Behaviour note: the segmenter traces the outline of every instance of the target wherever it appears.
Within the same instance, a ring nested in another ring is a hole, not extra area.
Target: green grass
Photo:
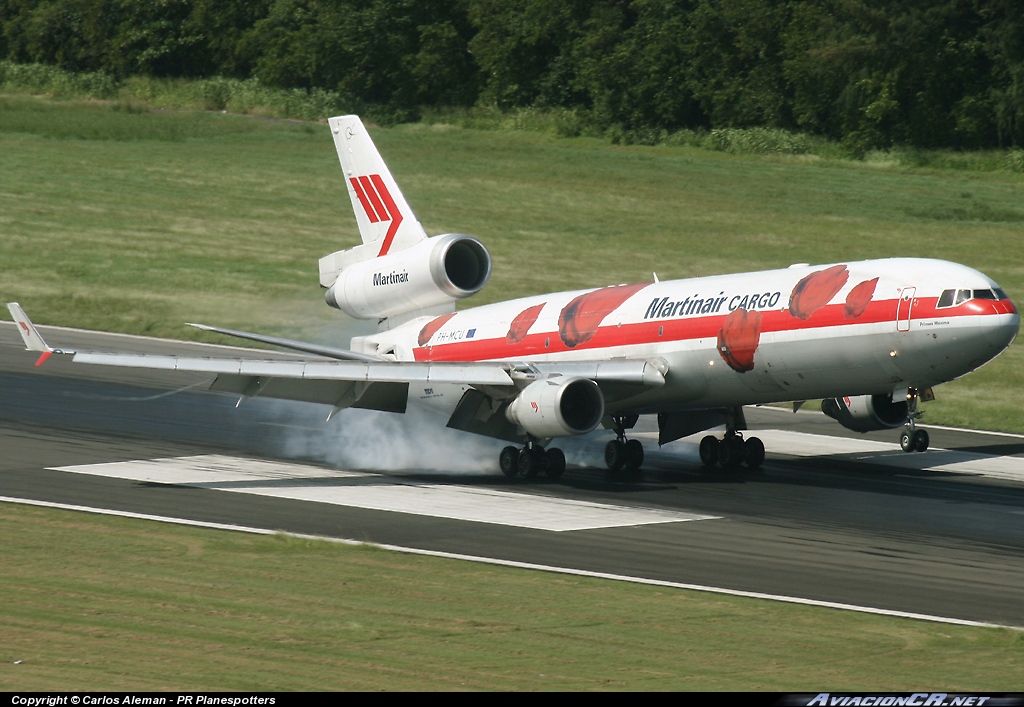
[[[0,595],[0,690],[608,690],[734,690],[805,691],[809,689],[906,691],[921,688],[967,691],[1014,691],[1024,679],[1024,637],[1016,631],[953,626],[414,556],[283,536],[253,536],[5,504],[0,505]]]
[[[891,155],[871,155],[863,162],[801,154],[736,154],[683,145],[617,146],[595,138],[558,139],[531,131],[480,131],[439,123],[373,129],[374,138],[428,232],[469,232],[483,239],[496,259],[491,284],[465,306],[550,291],[625,282],[688,277],[786,266],[794,262],[823,262],[897,256],[928,256],[965,263],[994,277],[1017,302],[1024,301],[1024,173],[979,168],[969,171],[925,164],[911,168]],[[203,337],[180,324],[191,320],[318,340],[339,328],[340,315],[323,304],[315,263],[320,256],[359,241],[329,132],[324,124],[262,119],[219,113],[128,110],[123,103],[0,95],[0,298],[20,301],[39,322],[176,337]],[[939,388],[937,401],[927,406],[927,421],[1024,432],[1024,412],[1016,402],[1024,388],[1024,355],[1018,345],[977,373]]]

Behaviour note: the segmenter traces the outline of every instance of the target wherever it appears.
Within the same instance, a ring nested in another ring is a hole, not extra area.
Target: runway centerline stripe
[[[308,465],[216,455],[52,467],[56,471],[126,479],[142,482],[180,485],[369,509],[558,532],[714,519],[719,517],[671,510],[625,506],[455,484],[440,484],[393,477],[370,472],[328,469]]]
[[[169,517],[12,497],[0,496],[0,502],[12,503],[146,520],[211,529],[265,535],[280,535],[352,545],[376,547],[402,553],[487,564],[499,566],[618,581],[787,603],[939,623],[976,627],[1024,630],[1020,627],[872,607],[702,585],[660,580],[508,560],[361,541],[349,539],[281,532],[274,530]]]

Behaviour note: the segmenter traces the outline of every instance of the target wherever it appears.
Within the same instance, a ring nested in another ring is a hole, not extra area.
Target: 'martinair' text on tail
[[[421,316],[453,312],[457,300],[478,292],[488,281],[491,271],[491,257],[483,244],[473,237],[461,234],[449,234],[429,238],[410,208],[358,116],[344,116],[328,119],[363,244],[320,258],[320,284],[328,290],[325,297],[328,304],[356,318],[381,320],[382,327],[387,328],[400,322],[386,320],[397,317],[402,322]]]

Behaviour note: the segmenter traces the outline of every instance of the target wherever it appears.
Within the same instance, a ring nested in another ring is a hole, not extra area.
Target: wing
[[[410,384],[450,384],[470,387],[448,425],[477,432],[474,424],[457,424],[460,419],[479,419],[483,408],[489,409],[488,420],[532,381],[555,376],[580,376],[596,381],[607,401],[628,399],[647,389],[664,386],[667,368],[662,361],[621,360],[588,362],[538,363],[493,361],[481,362],[408,362],[386,361],[354,352],[260,335],[199,325],[203,329],[316,354],[316,359],[277,360],[248,357],[206,357],[110,352],[75,351],[50,347],[17,303],[8,306],[28,350],[41,352],[38,366],[54,353],[71,355],[75,363],[208,374],[215,376],[208,390],[239,395],[239,404],[248,397],[260,396],[332,405],[331,415],[346,406],[404,413]],[[505,437],[510,434],[504,424],[502,434],[482,433]]]

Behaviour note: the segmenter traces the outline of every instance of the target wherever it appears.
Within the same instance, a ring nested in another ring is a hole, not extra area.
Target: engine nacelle
[[[597,427],[604,415],[604,398],[599,388],[593,380],[580,377],[558,376],[533,382],[522,391],[506,410],[506,418],[536,438],[548,438],[588,433]]]
[[[361,319],[377,319],[454,302],[477,292],[488,282],[491,272],[491,257],[485,246],[477,239],[463,234],[448,234],[427,239],[405,250],[355,263],[344,268],[325,294],[327,303],[353,317]]]
[[[823,399],[821,406],[824,413],[837,421],[846,428],[858,432],[865,432],[896,428],[905,424],[908,418],[908,401],[893,402],[889,395],[878,395]]]

